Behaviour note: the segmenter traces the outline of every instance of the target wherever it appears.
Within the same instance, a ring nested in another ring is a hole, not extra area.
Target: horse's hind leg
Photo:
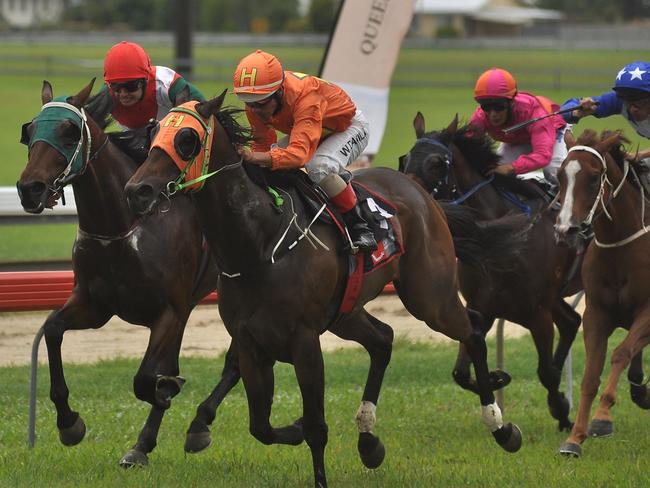
[[[84,438],[86,430],[85,424],[79,414],[71,409],[68,402],[69,392],[64,375],[61,348],[64,333],[68,330],[78,330],[101,327],[109,320],[110,314],[99,310],[87,301],[81,299],[78,294],[73,294],[64,306],[64,307],[51,313],[44,324],[44,332],[48,356],[50,376],[50,397],[55,406],[57,413],[57,423],[60,441],[65,445],[70,446],[78,444]]]
[[[636,404],[643,409],[650,409],[650,395],[647,386],[643,381],[644,377],[642,359],[643,350],[641,351],[633,357],[628,370],[628,380],[630,384],[630,395],[635,404]]]
[[[376,420],[375,411],[386,368],[390,361],[394,334],[392,328],[371,315],[363,309],[359,314],[354,316],[329,330],[344,339],[356,341],[366,349],[370,357],[370,366],[361,404],[356,416],[357,427],[359,431],[358,448],[361,459],[365,466],[369,468],[376,468],[380,466],[385,456],[385,449],[378,436],[373,435],[373,430]]]
[[[187,453],[196,453],[208,447],[211,443],[211,438],[208,426],[212,424],[216,416],[216,410],[229,392],[238,382],[240,377],[237,342],[233,339],[227,352],[226,351],[224,366],[220,380],[218,384],[207,398],[197,407],[196,416],[192,421],[188,429],[184,448]]]
[[[460,301],[457,290],[453,283],[435,283],[429,287],[423,286],[417,279],[407,281],[402,279],[396,286],[397,291],[405,306],[410,313],[424,322],[431,328],[461,342],[467,350],[474,366],[482,412],[483,421],[492,433],[498,444],[508,452],[517,452],[521,446],[521,433],[518,427],[511,423],[503,424],[501,411],[495,400],[491,384],[487,360],[487,345],[481,333],[472,327],[465,308]],[[445,275],[440,271],[440,275],[425,275],[431,277]],[[435,296],[437,300],[431,300],[429,296]],[[438,293],[431,293],[431,290],[438,290]],[[413,276],[423,276],[422,273]],[[402,273],[403,278],[408,274]]]
[[[127,468],[136,465],[148,465],[148,455],[156,446],[158,433],[165,412],[171,405],[171,399],[179,393],[185,381],[179,374],[179,367],[178,360],[184,328],[190,311],[183,317],[178,317],[170,305],[161,315],[151,327],[151,332],[147,349],[139,369],[133,380],[135,397],[152,405],[149,415],[139,435],[136,443],[122,458],[119,462],[120,466]]]

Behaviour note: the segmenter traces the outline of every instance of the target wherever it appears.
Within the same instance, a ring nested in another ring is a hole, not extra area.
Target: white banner
[[[324,58],[320,75],[324,79],[334,82],[346,90],[370,122],[370,138],[365,153],[373,155],[378,152],[386,125],[390,84],[402,41],[411,23],[415,0],[344,0]]]

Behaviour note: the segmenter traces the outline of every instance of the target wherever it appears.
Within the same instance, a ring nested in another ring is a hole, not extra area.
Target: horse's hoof
[[[119,465],[123,468],[127,469],[136,466],[148,466],[148,457],[144,452],[132,449],[127,452],[119,462]]]
[[[358,449],[361,460],[366,467],[370,469],[376,469],[381,465],[385,457],[385,448],[383,444],[379,439],[379,438],[370,433],[359,433]]]
[[[569,431],[572,429],[573,425],[568,418],[570,407],[568,400],[562,392],[556,401],[547,400],[551,416],[559,422],[559,431]]]
[[[502,370],[497,370],[489,372],[491,386],[493,391],[495,391],[503,388],[510,384],[512,379],[510,375],[506,372]]]
[[[590,424],[587,435],[593,437],[607,437],[613,435],[613,422],[608,420],[593,419]]]
[[[492,433],[498,443],[505,451],[513,453],[518,451],[521,447],[522,441],[522,435],[520,429],[515,424],[509,423],[508,424],[495,431]]]
[[[211,445],[211,435],[209,431],[203,431],[205,432],[193,433],[187,433],[185,442],[184,447],[185,452],[190,453],[197,453],[205,449]]]
[[[582,451],[581,446],[575,443],[566,442],[561,445],[559,452],[560,454],[567,457],[580,458],[582,455]]]
[[[72,446],[76,445],[82,441],[85,436],[86,432],[86,427],[84,422],[80,416],[77,416],[77,418],[72,426],[67,428],[59,429],[59,434],[60,442],[64,445],[68,446]]]
[[[650,396],[647,389],[645,385],[630,385],[630,392],[631,398],[636,405],[645,410],[650,409]]]

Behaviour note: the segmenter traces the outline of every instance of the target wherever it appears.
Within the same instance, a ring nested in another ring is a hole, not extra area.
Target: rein
[[[610,221],[614,221],[611,215],[606,208],[616,196],[618,196],[624,185],[630,170],[638,182],[638,176],[627,160],[624,160],[624,164],[623,175],[620,182],[615,189],[613,184],[609,179],[607,173],[608,168],[604,157],[596,150],[590,146],[577,145],[569,149],[568,153],[575,151],[581,151],[588,152],[593,155],[601,162],[603,169],[599,191],[591,208],[587,216],[579,226],[589,228],[596,217],[596,211],[600,203],[602,211]],[[641,229],[624,239],[613,243],[604,243],[598,240],[594,233],[594,242],[598,247],[605,248],[612,248],[621,247],[632,242],[650,231],[650,227],[647,227],[645,223],[645,200],[643,186],[640,184],[641,192]],[[612,190],[607,202],[604,201],[605,186],[608,185]]]

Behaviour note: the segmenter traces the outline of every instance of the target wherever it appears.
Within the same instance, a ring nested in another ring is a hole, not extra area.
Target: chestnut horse
[[[467,128],[458,128],[458,117],[442,132],[426,132],[424,116],[418,112],[413,123],[417,140],[409,153],[400,160],[400,169],[417,181],[437,199],[452,199],[476,209],[481,219],[492,219],[525,209],[531,214],[536,213],[531,222],[522,222],[527,237],[519,246],[519,251],[515,256],[504,252],[496,256],[502,265],[494,267],[488,278],[476,273],[476,268],[461,262],[459,268],[461,290],[469,308],[480,312],[484,319],[482,329],[486,334],[497,317],[520,324],[531,332],[538,354],[538,374],[540,381],[547,391],[547,402],[552,417],[556,419],[560,430],[570,430],[569,403],[560,387],[562,367],[580,326],[580,316],[561,298],[577,293],[580,289],[579,279],[569,284],[565,279],[576,255],[567,246],[555,243],[553,228],[555,213],[550,211],[540,213],[543,201],[534,198],[521,201],[506,191],[507,199],[493,181],[483,175],[500,160],[487,137],[471,137]],[[461,346],[453,377],[463,388],[471,388],[467,357]],[[557,325],[560,338],[553,354],[554,331],[553,322]],[[524,189],[530,183],[512,181]],[[535,196],[534,191],[530,191],[529,196]]]
[[[226,327],[238,345],[240,371],[248,398],[250,433],[264,444],[299,444],[305,439],[311,451],[316,486],[327,486],[324,455],[327,437],[324,407],[324,370],[319,335],[327,329],[352,337],[366,335],[374,340],[369,372],[357,418],[359,455],[366,466],[376,468],[383,462],[384,446],[373,433],[376,404],[392,347],[392,331],[387,339],[388,328],[362,308],[392,280],[405,308],[432,328],[464,344],[475,366],[483,418],[500,446],[513,453],[521,446],[521,431],[513,424],[504,424],[492,390],[486,358],[487,352],[484,337],[474,329],[458,295],[454,247],[442,210],[417,184],[390,169],[380,168],[356,173],[355,177],[373,191],[396,205],[397,215],[390,219],[405,248],[404,254],[366,275],[357,301],[352,310],[340,319],[338,310],[347,282],[348,258],[337,230],[308,216],[296,190],[281,191],[283,202],[249,177],[259,169],[242,163],[235,146],[250,143],[250,135],[233,119],[234,110],[221,110],[226,91],[206,103],[190,103],[176,109],[160,124],[169,131],[157,134],[148,158],[125,186],[130,206],[142,215],[151,213],[183,185],[204,185],[193,194],[206,237],[221,273],[219,309]],[[291,425],[274,429],[269,420],[273,396],[273,365],[276,360],[293,364],[303,399],[303,417]],[[183,182],[189,168],[203,162],[204,180]],[[173,140],[173,147],[155,147],[162,133],[162,140]],[[173,159],[187,164],[181,174]]]
[[[563,454],[578,457],[582,454],[581,445],[588,436],[604,436],[613,434],[613,421],[610,409],[616,403],[616,388],[620,377],[629,364],[628,378],[634,402],[642,408],[650,409],[650,395],[643,379],[641,356],[642,350],[650,341],[650,238],[646,215],[650,210],[650,205],[634,170],[625,159],[621,144],[624,140],[620,133],[605,132],[599,139],[594,131],[585,131],[576,142],[568,137],[569,153],[558,174],[562,206],[555,227],[558,237],[572,245],[576,243],[579,234],[588,228],[593,227],[594,238],[587,250],[582,271],[586,302],[583,325],[586,360],[581,387],[581,395],[575,423],[569,436],[559,450]],[[612,353],[610,374],[589,428],[587,424],[592,403],[597,393],[606,356],[608,338],[618,326],[630,331]]]
[[[178,361],[184,328],[191,310],[205,295],[216,287],[218,273],[209,253],[202,251],[202,234],[196,212],[187,196],[179,199],[166,215],[141,221],[129,210],[123,190],[125,184],[137,168],[137,164],[115,146],[93,118],[83,107],[92,91],[94,80],[74,96],[53,101],[52,87],[46,80],[43,84],[41,98],[44,105],[38,116],[24,128],[23,140],[29,147],[28,162],[17,184],[22,206],[28,213],[40,213],[56,204],[68,183],[73,187],[77,207],[79,227],[72,254],[75,282],[71,295],[62,308],[51,313],[44,324],[50,374],[50,396],[56,408],[60,441],[66,446],[76,445],[85,437],[85,421],[68,405],[69,391],[64,375],[61,348],[64,333],[69,330],[98,329],[115,315],[128,322],[148,327],[151,331],[147,350],[133,381],[134,392],[137,398],[151,404],[151,410],[135,444],[119,462],[123,466],[148,463],[147,454],[154,449],[160,425],[173,397],[179,393],[184,381],[179,375]],[[227,363],[220,389],[226,392],[238,381],[236,363]],[[63,155],[67,151],[72,155],[69,160]],[[101,112],[96,120],[102,120],[105,114]]]

